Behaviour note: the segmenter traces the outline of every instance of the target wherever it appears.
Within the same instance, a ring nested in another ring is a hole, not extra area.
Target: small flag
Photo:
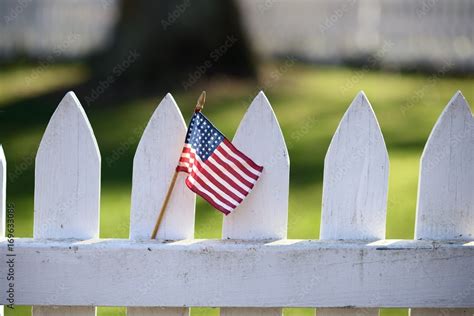
[[[233,211],[243,200],[252,189],[262,172],[263,167],[258,165],[240,151],[200,112],[195,112],[191,120],[177,170],[190,174],[185,181],[186,185],[194,192],[202,197],[217,209],[227,215]]]

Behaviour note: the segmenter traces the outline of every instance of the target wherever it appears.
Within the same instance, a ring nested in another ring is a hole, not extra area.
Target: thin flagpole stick
[[[172,193],[177,179],[178,171],[176,170],[174,174],[169,187],[164,201],[158,218],[155,224],[151,239],[155,239],[159,228],[161,224],[167,206],[171,195]]]
[[[170,198],[177,180],[178,172],[178,170],[176,169],[167,192],[162,206],[159,215],[155,224],[154,229],[151,236],[151,239],[155,239],[157,234],[163,218]],[[203,109],[206,98],[206,93],[207,92],[203,91],[200,96],[195,107],[195,113],[199,112]]]

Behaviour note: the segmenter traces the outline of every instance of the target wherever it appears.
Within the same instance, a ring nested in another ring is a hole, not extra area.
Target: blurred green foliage
[[[466,77],[461,78],[430,75],[391,73],[348,68],[311,66],[288,62],[263,66],[259,73],[259,82],[273,106],[287,142],[291,163],[291,174],[288,237],[300,239],[318,239],[319,233],[324,155],[339,121],[358,90],[364,90],[372,104],[385,138],[390,158],[390,175],[387,226],[387,238],[413,239],[419,158],[432,127],[443,108],[458,89],[462,90],[468,101],[474,102],[474,78]],[[0,72],[0,134],[8,164],[7,201],[16,204],[16,237],[32,237],[33,222],[34,158],[42,135],[50,117],[61,98],[60,95],[89,79],[88,69],[79,64],[51,65],[39,70],[31,66],[11,67]],[[133,155],[145,125],[166,91],[157,90],[155,96],[103,102],[100,97],[85,109],[95,133],[102,154],[102,185],[100,235],[104,238],[128,238],[130,199]],[[194,104],[202,88],[208,92],[205,114],[231,139],[249,103],[259,90],[254,82],[233,80],[224,77],[205,83],[198,83],[192,90],[172,92],[186,119],[190,118]],[[221,238],[222,215],[198,198],[195,230],[197,238]],[[124,308],[99,308],[99,315],[125,315]],[[310,309],[286,309],[285,315],[313,315]],[[193,309],[192,315],[217,315],[219,309]],[[28,307],[17,307],[16,312],[6,309],[6,315],[30,315]],[[407,315],[407,310],[384,310],[381,315]],[[57,91],[54,98],[48,96]]]

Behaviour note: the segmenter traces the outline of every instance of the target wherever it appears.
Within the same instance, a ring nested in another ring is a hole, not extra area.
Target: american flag
[[[194,192],[202,197],[217,209],[227,215],[233,211],[243,200],[252,189],[262,172],[263,167],[258,165],[240,151],[200,112],[196,112],[191,119],[177,170],[190,174],[185,181],[186,185]]]

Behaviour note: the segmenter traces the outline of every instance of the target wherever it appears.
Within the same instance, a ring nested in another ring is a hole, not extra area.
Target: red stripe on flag
[[[243,188],[236,183],[229,177],[225,174],[218,168],[208,159],[205,164],[215,173],[235,189],[245,196],[248,194],[248,190],[243,189]]]
[[[195,159],[194,161],[194,158],[187,158],[181,157],[179,161],[180,162],[189,164],[192,163],[190,164],[194,163]]]
[[[230,201],[229,201],[218,192],[208,185],[202,178],[198,176],[194,170],[190,175],[193,179],[197,182],[206,190],[211,193],[221,202],[233,209],[237,206]]]
[[[218,164],[224,168],[235,177],[243,184],[249,188],[250,190],[253,186],[253,184],[248,181],[241,176],[238,172],[226,163],[219,158],[214,152],[211,156]]]
[[[216,180],[215,177],[206,170],[204,168],[198,160],[195,165],[198,170],[211,182],[218,188],[230,197],[239,203],[243,200],[240,198],[231,191],[224,186],[220,180],[219,182],[217,178]]]
[[[188,178],[185,181],[186,184],[190,190],[199,195],[202,197],[214,207],[225,214],[226,215],[230,214],[231,212],[222,207],[214,202],[215,201],[211,198],[205,193],[201,191],[195,186],[191,183],[190,182]]]
[[[187,167],[179,166],[176,168],[176,171],[180,172],[184,172],[189,173],[189,169]]]
[[[249,170],[239,161],[233,157],[231,153],[229,153],[221,146],[220,145],[217,149],[223,156],[235,164],[235,166],[243,172],[249,177],[255,180],[259,179],[258,178],[258,176],[253,173]]]
[[[263,170],[263,166],[259,166],[248,157],[245,155],[232,144],[229,140],[225,139],[224,139],[223,143],[237,155],[243,159],[253,168],[259,172],[260,172]]]

